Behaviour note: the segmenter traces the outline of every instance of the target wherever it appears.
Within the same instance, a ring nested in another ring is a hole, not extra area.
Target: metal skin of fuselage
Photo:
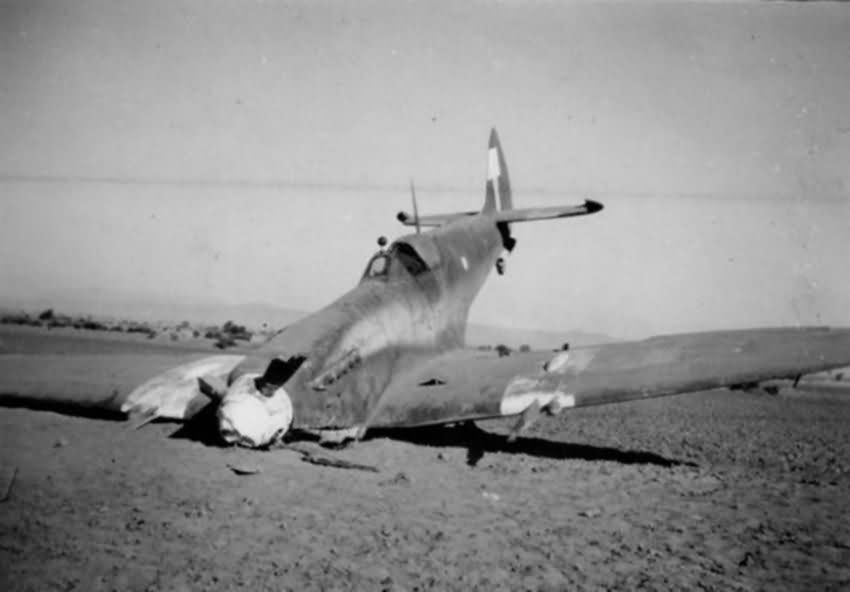
[[[287,327],[250,355],[232,371],[228,383],[235,384],[242,376],[263,374],[271,359],[285,360],[303,355],[304,361],[282,386],[292,405],[291,424],[283,429],[319,430],[364,429],[367,417],[391,382],[419,364],[450,350],[463,348],[469,309],[505,247],[503,234],[493,216],[485,211],[478,215],[461,217],[429,232],[403,236],[372,258],[360,282],[351,290],[327,306]],[[377,259],[385,259],[385,267],[380,274],[371,274],[370,269]],[[223,432],[241,432],[232,421],[219,426]],[[265,443],[241,439],[236,442],[250,446]]]

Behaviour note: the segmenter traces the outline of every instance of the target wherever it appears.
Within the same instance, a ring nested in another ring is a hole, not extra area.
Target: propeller
[[[419,220],[418,209],[413,179],[411,177],[410,182],[410,188],[411,192],[412,204],[414,219],[416,230],[416,232],[418,235],[421,231]]]

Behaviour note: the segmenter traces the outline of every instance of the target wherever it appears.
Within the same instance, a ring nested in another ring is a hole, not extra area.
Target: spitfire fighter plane
[[[398,220],[416,230],[381,248],[368,262],[359,283],[335,301],[278,332],[270,340],[243,355],[193,355],[137,355],[131,367],[110,367],[110,356],[0,356],[0,401],[3,397],[120,411],[138,425],[157,418],[188,421],[212,405],[222,441],[256,449],[306,433],[330,441],[357,441],[371,428],[405,428],[516,416],[513,438],[541,414],[556,414],[565,409],[728,387],[742,387],[773,379],[796,379],[801,375],[850,364],[850,329],[820,328],[778,328],[681,334],[574,349],[562,352],[528,352],[505,357],[464,348],[469,308],[493,268],[503,272],[503,255],[516,247],[511,224],[593,214],[604,208],[595,201],[560,207],[514,208],[506,163],[495,129],[490,134],[484,204],[480,211],[420,216],[413,193],[413,214],[399,213]],[[50,373],[50,384],[31,379]]]

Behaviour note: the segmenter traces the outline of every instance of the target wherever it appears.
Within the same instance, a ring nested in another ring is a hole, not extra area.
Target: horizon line
[[[300,189],[310,191],[331,190],[356,193],[360,192],[409,193],[409,181],[394,183],[371,183],[336,181],[311,181],[280,179],[223,178],[215,179],[168,177],[101,176],[97,175],[53,175],[0,172],[0,184],[78,184],[144,186],[170,186],[180,188],[203,187],[209,188],[286,189]],[[817,197],[805,196],[799,193],[761,192],[754,193],[734,192],[715,193],[711,192],[677,191],[620,191],[614,190],[596,191],[584,189],[562,190],[534,186],[516,188],[516,192],[546,196],[557,196],[580,199],[586,198],[636,200],[656,199],[665,200],[708,200],[718,202],[737,202],[742,201],[768,203],[791,201],[802,201],[829,204],[843,204],[850,201],[850,195],[837,194]],[[424,184],[419,183],[416,190],[433,193],[468,194],[479,193],[481,189],[456,185]]]

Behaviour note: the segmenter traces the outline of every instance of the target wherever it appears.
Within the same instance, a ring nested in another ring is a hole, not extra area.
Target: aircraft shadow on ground
[[[85,418],[118,421],[126,419],[125,415],[121,412],[95,407],[87,407],[64,402],[35,400],[13,394],[0,393],[0,407],[26,409],[38,411],[49,411],[65,415]]]
[[[190,420],[180,425],[176,431],[168,437],[176,439],[183,439],[198,442],[206,446],[221,448],[225,448],[229,446],[222,439],[219,435],[217,427],[216,412],[218,408],[214,405],[209,405]]]
[[[387,438],[423,446],[465,448],[467,452],[467,465],[475,467],[486,453],[506,453],[561,460],[571,459],[593,461],[610,461],[625,464],[641,464],[665,467],[686,466],[696,466],[691,462],[672,459],[650,452],[630,450],[556,441],[533,437],[520,437],[510,443],[505,435],[485,431],[474,424],[470,423],[451,427],[435,426],[416,428],[393,428],[373,429],[368,432],[366,440]],[[0,398],[0,407],[21,408],[44,411],[51,411],[67,415],[95,419],[121,421],[127,419],[123,413],[91,407],[83,407],[48,401],[37,401],[3,394]],[[216,427],[215,406],[209,406],[190,421],[180,425],[169,437],[195,441],[211,447],[228,447],[219,436]]]
[[[695,463],[668,458],[651,452],[631,450],[555,441],[534,437],[519,437],[513,442],[509,442],[505,435],[489,432],[471,424],[453,427],[435,426],[418,428],[390,429],[376,429],[369,432],[366,439],[385,438],[431,447],[458,447],[467,449],[467,465],[475,467],[486,453],[501,453],[526,455],[534,457],[561,460],[571,459],[593,461],[609,461],[624,464],[641,464],[665,467],[686,466],[695,466]]]
[[[505,435],[486,431],[473,424],[464,424],[456,427],[436,426],[417,428],[375,429],[369,431],[365,440],[385,438],[423,446],[464,448],[468,451],[466,461],[469,466],[476,466],[486,453],[508,453],[560,460],[571,459],[593,461],[610,461],[625,464],[639,464],[665,467],[686,466],[695,466],[694,463],[672,459],[650,452],[619,449],[615,448],[562,442],[532,437],[520,437],[509,443]],[[191,421],[181,426],[171,437],[196,441],[211,447],[225,447],[215,427],[215,410],[207,408]],[[303,434],[298,439],[317,441],[316,437]]]

